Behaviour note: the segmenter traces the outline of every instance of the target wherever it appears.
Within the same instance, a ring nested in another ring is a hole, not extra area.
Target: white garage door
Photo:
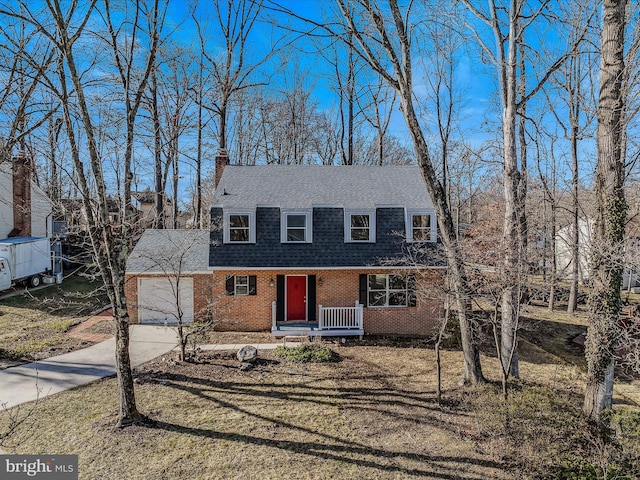
[[[185,277],[179,278],[179,295],[176,291],[176,278],[156,277],[158,278],[139,278],[138,289],[138,310],[140,323],[178,323],[178,304],[183,312],[182,323],[192,322],[194,317],[193,294],[193,279]]]

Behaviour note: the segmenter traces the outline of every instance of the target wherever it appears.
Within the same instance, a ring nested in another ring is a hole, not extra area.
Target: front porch
[[[356,301],[354,307],[324,307],[318,304],[318,321],[295,322],[289,321],[277,321],[277,301],[272,302],[272,336],[278,338],[292,336],[361,336],[364,334],[363,325],[363,306]]]

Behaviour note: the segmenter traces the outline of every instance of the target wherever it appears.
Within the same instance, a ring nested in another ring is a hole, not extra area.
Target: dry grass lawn
[[[583,379],[579,367],[523,362],[522,375],[537,380],[527,385],[514,385],[514,410],[508,414],[521,427],[506,435],[499,399],[492,385],[478,390],[458,386],[461,357],[458,352],[443,352],[445,403],[439,407],[435,401],[434,353],[431,349],[384,346],[332,346],[343,360],[334,364],[293,364],[279,361],[264,352],[257,368],[243,373],[232,353],[206,355],[196,364],[157,360],[139,368],[136,390],[139,407],[151,420],[148,425],[114,430],[117,395],[115,380],[109,379],[44,399],[38,405],[30,427],[23,428],[14,439],[14,452],[79,454],[80,479],[226,479],[230,478],[301,479],[394,479],[398,478],[479,479],[540,478],[541,468],[549,468],[549,459],[565,446],[573,448],[573,440],[561,435],[574,435],[581,425],[567,426],[576,416]],[[497,366],[494,358],[484,358],[485,371],[490,372]],[[555,412],[570,405],[577,407],[559,418]],[[554,386],[558,394],[543,385]]]
[[[66,335],[69,329],[83,320],[92,312],[105,305],[106,301],[104,294],[97,290],[98,282],[92,283],[80,277],[74,276],[66,279],[61,285],[53,285],[32,292],[25,290],[20,294],[0,300],[0,368],[4,368],[13,364],[45,358],[88,346],[90,344]]]

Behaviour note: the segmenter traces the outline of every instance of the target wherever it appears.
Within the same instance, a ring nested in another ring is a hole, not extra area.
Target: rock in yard
[[[258,356],[258,352],[256,348],[250,345],[246,345],[240,349],[237,353],[237,357],[240,362],[251,363],[255,362]]]

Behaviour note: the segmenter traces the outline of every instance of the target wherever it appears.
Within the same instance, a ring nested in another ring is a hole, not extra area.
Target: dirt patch
[[[83,333],[101,335],[111,336],[115,335],[115,321],[111,318],[107,318],[86,328],[82,330]]]

